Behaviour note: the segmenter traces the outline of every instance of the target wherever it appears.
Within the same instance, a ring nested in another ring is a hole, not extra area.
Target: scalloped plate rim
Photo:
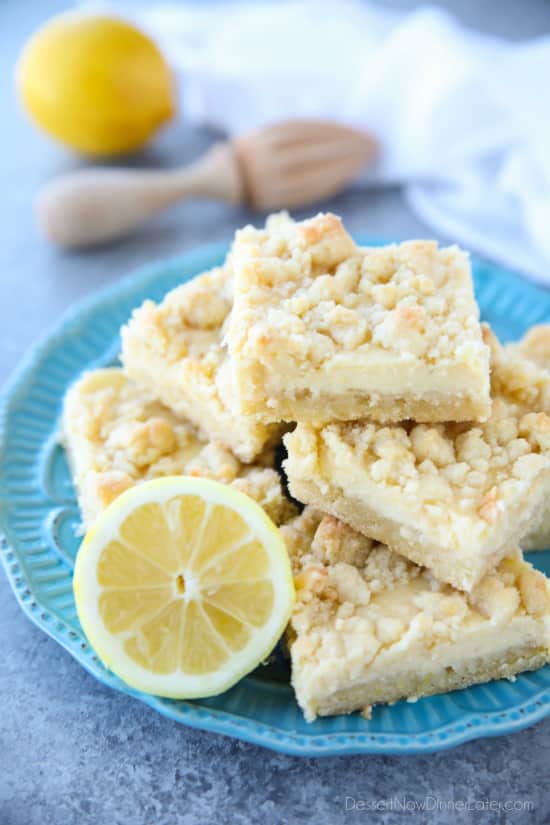
[[[71,654],[85,670],[105,685],[139,700],[168,718],[191,727],[226,735],[283,753],[300,756],[326,756],[352,754],[418,754],[446,750],[475,739],[503,735],[521,730],[550,715],[550,688],[545,688],[510,711],[500,710],[485,712],[464,711],[460,719],[421,733],[346,732],[292,733],[253,719],[245,718],[226,710],[200,708],[185,702],[179,702],[177,714],[168,700],[140,693],[110,680],[108,672],[96,670],[75,646],[83,643],[76,632],[68,629],[63,621],[43,607],[33,611],[31,601],[32,591],[18,562],[17,541],[4,517],[5,502],[0,499],[0,558],[13,593],[26,616]],[[227,243],[216,242],[176,255],[146,263],[116,281],[93,292],[68,308],[59,319],[25,354],[4,385],[0,394],[0,465],[7,449],[5,434],[10,409],[24,392],[43,358],[63,339],[72,324],[85,322],[87,316],[100,306],[123,295],[131,288],[145,287],[164,271],[184,265],[192,269],[200,262],[197,273],[203,268],[219,263],[228,247]],[[520,276],[491,262],[472,255],[472,262],[518,280]],[[520,287],[534,294],[546,294],[545,289],[522,279]],[[387,239],[369,238],[364,244],[385,243]],[[64,638],[64,632],[71,633],[72,641]]]

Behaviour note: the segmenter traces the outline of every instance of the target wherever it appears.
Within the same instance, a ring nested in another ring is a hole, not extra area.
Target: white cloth
[[[516,44],[463,29],[450,15],[431,6],[400,14],[360,0],[287,0],[283,2],[240,2],[229,4],[142,4],[117,0],[110,8],[133,18],[156,38],[180,76],[182,114],[188,120],[218,126],[232,135],[291,116],[324,117],[366,128],[377,136],[384,151],[376,168],[366,174],[362,183],[402,183],[410,206],[435,232],[550,284],[550,35]]]

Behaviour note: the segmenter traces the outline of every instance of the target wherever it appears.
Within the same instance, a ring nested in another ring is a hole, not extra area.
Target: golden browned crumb
[[[498,366],[493,372],[493,391],[500,391],[499,384],[504,384],[509,395],[513,396],[514,401],[527,412],[550,414],[550,325],[541,325],[531,329],[520,342],[500,346],[496,338],[488,328],[484,328],[484,338],[490,347],[492,361]],[[538,522],[530,524],[527,534],[521,538],[520,543],[523,550],[536,550],[550,548],[550,505],[542,509]]]
[[[508,347],[510,349],[513,347],[522,355],[545,369],[550,369],[550,324],[542,324],[531,327],[520,341]]]
[[[490,348],[492,369],[491,376],[491,390],[493,396],[504,395],[527,412],[544,412],[550,415],[550,371],[541,367],[535,360],[528,357],[522,349],[514,344],[502,346],[488,325],[482,323],[482,331],[484,340]]]
[[[321,215],[299,224],[284,214],[269,217],[265,230],[249,227],[237,233],[230,260],[234,271],[234,307],[228,323],[227,338],[233,362],[234,392],[242,413],[256,414],[263,420],[312,420],[372,418],[392,421],[406,416],[429,421],[451,419],[484,419],[490,410],[488,348],[483,344],[467,255],[456,247],[441,249],[433,241],[413,241],[377,248],[358,248],[335,215]]]
[[[260,503],[278,525],[295,514],[295,509],[283,493],[278,473],[267,466],[243,465],[229,450],[219,443],[205,441],[190,423],[156,401],[151,400],[117,368],[87,372],[68,392],[64,402],[63,421],[63,437],[68,453],[85,527],[89,528],[101,511],[125,490],[141,481],[162,476],[183,474],[208,477],[223,483],[231,483]]]
[[[232,392],[230,371],[226,351],[222,344],[225,323],[232,306],[231,269],[227,266],[216,268],[172,290],[159,305],[149,300],[134,312],[128,324],[122,328],[122,360],[127,375],[139,385],[145,393],[158,399],[177,414],[190,420],[202,433],[205,438],[219,442],[232,450],[243,461],[252,461],[268,441],[276,436],[278,428],[265,426],[249,416],[235,416],[232,411]]]
[[[369,708],[373,703],[426,694],[495,677],[495,653],[508,662],[506,676],[527,666],[518,651],[536,650],[538,665],[550,658],[550,588],[544,576],[522,560],[520,551],[514,551],[468,595],[436,580],[431,573],[366,537],[336,519],[309,508],[282,529],[293,561],[297,591],[297,601],[289,631],[293,684],[306,717]],[[487,665],[479,665],[482,656],[487,656]]]
[[[283,493],[279,476],[273,468],[250,465],[251,466],[243,466],[239,475],[233,482],[231,486],[246,494],[261,504],[263,508],[275,524],[280,525],[295,517],[297,512],[296,505],[289,500]]]

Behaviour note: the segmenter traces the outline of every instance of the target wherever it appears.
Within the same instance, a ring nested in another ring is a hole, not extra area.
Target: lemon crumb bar
[[[250,416],[235,416],[231,408],[232,400],[231,378],[227,355],[222,343],[223,328],[232,306],[230,267],[218,267],[170,291],[159,305],[149,300],[134,312],[128,324],[122,328],[122,362],[127,375],[147,392],[172,409],[175,413],[188,419],[207,437],[228,446],[242,461],[250,462],[258,455],[268,441],[278,435],[279,429],[260,423]]]
[[[543,412],[550,415],[550,370],[543,367],[540,361],[534,354],[530,355],[523,346],[523,342],[501,345],[487,323],[483,323],[482,328],[483,338],[490,350],[491,370],[491,384],[492,394],[496,396],[504,395],[525,412]]]
[[[298,701],[308,722],[318,715],[338,714],[361,710],[368,716],[372,705],[440,693],[535,669],[550,661],[550,590],[547,579],[522,559],[520,551],[514,551],[468,595],[438,581],[427,571],[359,533],[336,519],[307,508],[300,516],[282,528],[294,567],[297,600],[287,633],[292,665],[292,681]]]
[[[516,400],[528,410],[537,412],[541,411],[550,414],[550,325],[539,325],[531,328],[520,341],[500,347],[493,336],[486,338],[492,350],[492,359],[498,358],[500,372],[506,372],[508,385],[515,388]],[[550,548],[550,504],[545,509],[539,523],[531,527],[527,535],[519,541],[523,550],[538,550]]]
[[[410,417],[418,421],[483,420],[489,415],[489,353],[481,338],[478,308],[474,298],[468,255],[456,247],[441,248],[433,241],[413,241],[377,248],[359,248],[345,230],[339,218],[326,213],[300,223],[283,213],[269,217],[265,229],[245,228],[237,233],[231,255],[234,277],[234,304],[227,328],[227,339],[233,367],[234,402],[239,412],[267,421],[309,421],[347,420],[367,417],[380,421],[398,421]]]
[[[85,529],[89,528],[103,509],[120,494],[140,481],[170,475],[191,475],[202,476],[233,485],[259,502],[278,525],[295,514],[295,507],[284,495],[278,473],[269,466],[271,456],[267,454],[255,465],[244,465],[219,443],[205,441],[188,421],[180,418],[160,403],[149,398],[116,367],[87,372],[68,390],[64,402],[62,421],[62,440],[66,448]]]
[[[520,373],[501,371],[499,361],[493,363],[492,381],[495,388],[491,417],[485,424],[452,423],[429,425],[410,422],[385,427],[372,422],[335,422],[321,427],[302,423],[284,438],[288,453],[285,465],[292,496],[338,517],[361,532],[383,542],[411,560],[430,569],[437,578],[467,591],[513,547],[517,545],[533,524],[539,524],[545,511],[545,500],[550,492],[550,418],[543,412],[527,412],[517,397],[527,397],[529,391],[511,383]]]

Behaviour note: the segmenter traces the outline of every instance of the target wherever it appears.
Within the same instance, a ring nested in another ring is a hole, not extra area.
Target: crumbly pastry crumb
[[[484,329],[484,336],[492,351],[492,360],[498,361],[498,373],[505,375],[507,385],[514,394],[514,400],[528,412],[543,412],[550,415],[550,325],[540,325],[531,328],[521,340],[501,347],[494,336],[488,329]],[[539,523],[531,524],[528,533],[519,540],[523,550],[537,550],[550,548],[550,504],[543,509]]]
[[[293,564],[297,591],[297,601],[288,633],[292,665],[292,679],[299,703],[309,721],[317,716],[361,710],[368,714],[372,705],[441,692],[538,667],[550,659],[550,590],[547,579],[524,561],[516,549],[479,583],[469,595],[436,580],[432,574],[333,518],[307,507],[301,515],[282,528]]]
[[[280,428],[263,425],[250,416],[235,416],[232,410],[232,385],[227,353],[222,342],[226,322],[232,306],[232,272],[229,266],[216,268],[174,289],[158,304],[148,300],[133,312],[132,319],[121,329],[123,365],[127,375],[147,393],[193,423],[207,439],[218,441],[230,449],[243,461],[252,462],[268,441],[276,439]]]
[[[278,525],[295,514],[295,507],[284,495],[278,473],[265,464],[262,456],[260,465],[244,465],[221,443],[204,441],[190,422],[177,416],[162,404],[149,398],[116,367],[87,372],[68,392],[64,402],[62,433],[78,495],[84,526],[88,530],[102,510],[123,492],[141,481],[168,475],[183,474],[208,477],[223,483],[233,484],[260,503]]]
[[[550,369],[546,368],[537,357],[528,354],[531,350],[530,346],[525,346],[530,337],[528,335],[520,345],[514,344],[509,344],[502,346],[488,325],[482,323],[482,332],[484,340],[490,349],[492,369],[491,378],[492,394],[496,396],[503,395],[526,412],[543,412],[550,415]],[[550,359],[547,363],[550,368]]]
[[[251,497],[260,504],[275,524],[280,525],[295,517],[297,510],[296,505],[284,495],[278,473],[272,468],[251,465],[242,467],[239,475],[232,481],[231,486]]]
[[[485,419],[490,409],[488,351],[481,338],[478,309],[474,298],[468,256],[457,247],[441,248],[433,241],[413,241],[377,248],[360,248],[353,242],[336,216],[327,213],[297,224],[285,214],[270,216],[264,230],[249,227],[237,233],[231,256],[234,278],[234,307],[227,326],[227,339],[232,359],[235,403],[243,413],[255,414],[264,421],[286,420],[315,421],[369,417],[381,421],[394,421],[409,417],[419,421]]]
[[[521,340],[507,347],[508,351],[515,350],[520,354],[542,367],[546,369],[550,369],[550,324],[542,324],[533,326],[529,329]]]
[[[372,422],[336,422],[320,427],[302,423],[284,439],[289,453],[285,466],[293,496],[339,517],[363,533],[377,538],[412,560],[431,569],[438,578],[467,591],[516,544],[533,523],[538,523],[543,515],[546,495],[550,492],[550,418],[543,412],[526,412],[525,399],[547,392],[543,382],[533,390],[529,368],[523,376],[529,379],[525,388],[520,384],[521,373],[504,367],[505,357],[494,357],[492,380],[494,394],[491,418],[484,424],[453,423],[428,425],[411,422],[385,427]]]

